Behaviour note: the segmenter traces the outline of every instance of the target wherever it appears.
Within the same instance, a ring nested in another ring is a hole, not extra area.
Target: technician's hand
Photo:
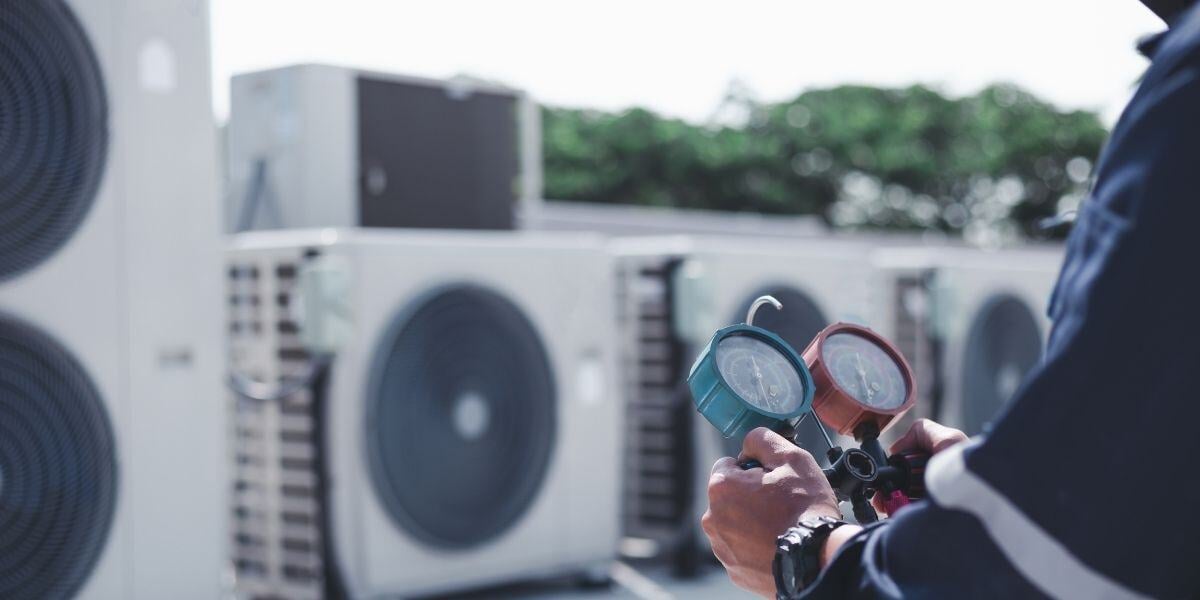
[[[962,431],[945,426],[928,419],[917,419],[905,434],[891,445],[889,454],[894,454],[899,452],[918,451],[934,455],[954,445],[969,439]]]
[[[771,570],[776,538],[804,517],[826,516],[841,519],[841,514],[833,492],[817,463],[810,454],[774,432],[760,427],[747,435],[739,459],[721,458],[714,466],[708,488],[710,506],[700,522],[716,554],[736,586],[774,599],[775,588]],[[743,471],[737,464],[750,459],[758,460],[764,467]]]
[[[928,419],[918,419],[910,427],[906,433],[892,444],[888,454],[915,451],[934,455],[969,438],[962,431],[945,426]],[[886,514],[882,501],[881,495],[877,494],[872,500],[875,510],[881,514]]]

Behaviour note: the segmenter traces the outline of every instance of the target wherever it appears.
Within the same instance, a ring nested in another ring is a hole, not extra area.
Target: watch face
[[[901,367],[891,354],[874,341],[855,333],[845,332],[828,335],[822,346],[822,357],[837,386],[854,400],[868,408],[891,410],[901,407],[908,397],[909,389]]]
[[[734,334],[721,339],[716,348],[716,366],[721,375],[736,394],[745,402],[767,413],[790,415],[804,406],[805,389],[797,368],[784,354],[773,345],[758,337],[742,334]]]

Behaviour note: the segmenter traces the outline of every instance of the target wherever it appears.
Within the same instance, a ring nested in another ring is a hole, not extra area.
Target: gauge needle
[[[872,399],[874,394],[866,379],[866,371],[861,359],[861,355],[856,353],[855,357],[857,365],[857,373],[864,393],[865,393],[868,400]]]
[[[762,380],[762,375],[752,355],[751,357],[751,362],[754,369],[755,376],[763,398],[764,403],[770,405],[770,398],[767,393]]]

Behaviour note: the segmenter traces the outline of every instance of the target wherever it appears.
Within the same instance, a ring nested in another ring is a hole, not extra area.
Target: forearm
[[[830,563],[839,550],[848,540],[864,529],[859,526],[850,524],[840,527],[832,532],[823,547],[820,558],[820,563],[822,570]]]
[[[929,502],[921,502],[909,507],[898,515],[865,528],[849,525],[836,529],[822,552],[822,573],[801,597],[807,599],[835,598],[852,600],[897,599],[907,597],[1033,598],[1043,597],[1015,572],[993,546],[975,518],[958,512],[941,509]]]
[[[849,599],[902,598],[908,596],[941,597],[1043,597],[1013,567],[994,544],[978,518],[962,511],[945,509],[932,500],[914,503],[892,517],[866,526],[844,525],[832,531],[821,547],[819,561],[821,570],[816,580],[804,589],[799,597],[807,599],[836,598]]]

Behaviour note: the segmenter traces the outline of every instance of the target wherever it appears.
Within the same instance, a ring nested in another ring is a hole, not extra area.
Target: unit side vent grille
[[[628,257],[623,260],[619,273],[618,314],[622,352],[621,372],[627,374],[622,383],[627,404],[623,521],[626,536],[652,540],[660,544],[669,543],[679,535],[687,510],[686,495],[690,493],[688,450],[689,414],[681,414],[679,390],[683,375],[683,349],[672,328],[670,281],[674,261],[668,257]]]
[[[232,431],[233,488],[232,493],[232,549],[238,597],[262,600],[270,598],[317,599],[324,595],[326,575],[323,545],[323,500],[319,462],[320,443],[314,393],[304,387],[278,402],[255,401],[233,394]],[[231,363],[242,374],[259,381],[291,386],[305,379],[312,360],[299,338],[299,323],[291,316],[299,258],[283,260],[267,258],[237,262],[229,268]]]
[[[940,397],[939,369],[937,364],[939,345],[931,319],[932,298],[929,280],[931,275],[925,272],[899,274],[894,280],[890,297],[891,315],[893,326],[890,339],[907,359],[913,369],[918,394],[914,408],[905,415],[902,422],[894,425],[889,433],[899,435],[907,430],[907,424],[918,418],[932,418],[936,416]]]

